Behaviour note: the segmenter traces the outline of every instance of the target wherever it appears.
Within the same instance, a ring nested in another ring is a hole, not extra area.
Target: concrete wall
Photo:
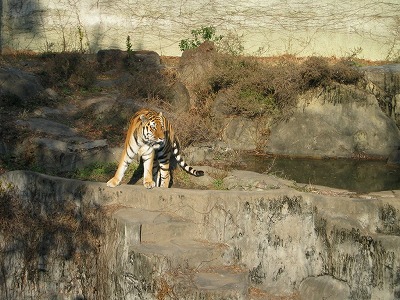
[[[94,52],[101,48],[117,47],[126,50],[126,37],[130,35],[134,48],[153,50],[163,55],[180,55],[179,40],[190,37],[190,30],[206,26],[215,26],[219,34],[226,35],[230,32],[241,37],[246,53],[251,54],[271,55],[280,54],[339,56],[347,56],[353,54],[373,60],[398,57],[400,49],[400,4],[398,0],[379,1],[375,0],[359,0],[341,1],[321,0],[317,2],[310,0],[281,1],[273,0],[232,1],[214,0],[174,0],[168,1],[122,0],[1,0],[0,5],[2,16],[1,45],[3,49],[29,49],[37,51],[83,50]]]
[[[53,177],[25,171],[14,171],[0,175],[0,188],[11,185],[17,188],[19,197],[28,203],[27,209],[45,216],[67,217],[66,203],[74,203],[73,208],[84,226],[81,231],[89,237],[99,231],[98,252],[83,252],[80,244],[71,242],[71,232],[48,226],[34,235],[43,247],[5,247],[0,235],[0,246],[4,249],[0,258],[0,299],[187,299],[237,299],[400,299],[400,191],[390,191],[364,195],[350,195],[343,191],[326,189],[313,192],[303,192],[284,186],[283,181],[271,189],[260,190],[260,184],[268,182],[267,175],[243,173],[235,183],[249,187],[249,176],[253,180],[257,190],[245,191],[188,190],[175,188],[146,190],[143,186],[122,185],[114,189],[107,188],[104,183],[86,182]],[[232,285],[224,282],[225,289],[219,290],[211,282],[202,287],[195,277],[202,273],[216,281],[222,277],[218,270],[231,270],[233,275],[244,272],[244,276]],[[331,277],[329,284],[324,283],[304,297],[295,297],[305,280],[321,279],[322,275]],[[100,205],[107,214],[97,223],[94,217],[86,216],[90,204]],[[333,281],[348,288],[347,296],[339,296],[335,289],[326,294],[327,288]],[[65,246],[82,254],[77,262],[63,254]],[[33,263],[38,256],[38,264],[27,269],[26,256],[27,250]],[[236,296],[231,296],[230,290],[236,290],[236,285],[242,288]],[[39,274],[39,278],[23,276],[30,272]],[[171,286],[169,297],[164,298],[166,286]],[[51,240],[60,230],[63,234],[56,241]],[[167,285],[155,284],[161,277]],[[12,236],[21,237],[20,232],[12,232]],[[48,253],[40,250],[45,246],[49,248]],[[257,298],[252,291],[265,296]],[[95,230],[98,224],[102,224],[101,230]]]

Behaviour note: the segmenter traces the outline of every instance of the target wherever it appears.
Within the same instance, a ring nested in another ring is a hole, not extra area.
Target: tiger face
[[[142,122],[143,128],[143,136],[146,144],[156,149],[160,148],[165,142],[165,127],[163,121],[162,113],[160,113],[157,117],[149,119],[147,119],[143,114],[140,118]]]

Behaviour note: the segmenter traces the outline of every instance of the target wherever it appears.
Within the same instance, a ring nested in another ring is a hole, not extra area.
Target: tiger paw
[[[168,182],[166,181],[162,181],[160,185],[160,187],[165,188],[169,188],[169,180]]]
[[[107,186],[110,187],[116,187],[119,183],[119,181],[114,177],[112,178],[107,182]]]
[[[144,181],[143,183],[146,188],[149,189],[153,189],[151,188],[155,187],[155,182],[153,181]]]

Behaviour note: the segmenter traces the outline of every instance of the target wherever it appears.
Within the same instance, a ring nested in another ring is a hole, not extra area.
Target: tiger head
[[[140,119],[142,123],[143,131],[143,138],[145,143],[156,149],[160,148],[165,142],[165,132],[164,119],[161,112],[156,116],[152,116],[140,115]]]

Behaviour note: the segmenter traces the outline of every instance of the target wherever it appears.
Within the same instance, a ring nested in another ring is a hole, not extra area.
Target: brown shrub
[[[328,62],[325,58],[317,57],[311,57],[304,61],[299,70],[303,83],[302,82],[303,88],[301,89],[305,90],[319,86],[328,84],[330,78],[330,74],[331,74]]]
[[[171,91],[168,79],[158,72],[146,70],[130,70],[130,77],[125,79],[124,83],[122,85],[122,92],[124,96],[131,98],[158,98],[166,100],[170,97]]]
[[[277,106],[279,109],[278,115],[287,115],[295,105],[297,100],[297,96],[302,92],[302,82],[299,65],[295,62],[290,60],[288,61],[283,61],[275,65],[269,67],[272,79],[273,94],[276,100]]]
[[[339,60],[338,62],[331,67],[331,76],[334,81],[339,83],[346,84],[356,84],[361,80],[363,75],[362,74],[358,69],[354,67],[354,63],[352,61],[348,60]]]
[[[229,56],[223,53],[215,56],[214,68],[207,78],[207,89],[204,84],[198,83],[203,88],[196,93],[203,98],[219,99],[218,105],[222,104],[224,113],[242,115],[250,118],[262,115],[267,115],[277,118],[285,117],[291,113],[293,107],[295,107],[298,96],[305,91],[320,86],[326,87],[334,81],[345,84],[355,84],[361,78],[361,74],[344,61],[340,61],[332,66],[326,58],[316,57],[310,57],[302,62],[292,58],[263,61],[250,57]],[[216,94],[223,95],[224,95],[216,98]]]
[[[295,100],[301,89],[297,66],[292,62],[280,62],[276,64],[266,64],[254,58],[223,55],[218,57],[215,63],[215,69],[208,78],[209,86],[209,93],[224,93],[222,104],[224,112],[228,114],[232,114],[243,115],[250,118],[266,114],[276,116],[287,110],[287,108],[294,106]]]
[[[93,85],[96,79],[96,72],[97,66],[96,62],[90,60],[83,54],[76,52],[65,52],[61,53],[47,53],[42,56],[45,62],[45,67],[40,75],[45,86],[54,87],[68,87],[74,89],[82,88],[87,89]]]
[[[171,122],[179,140],[181,146],[184,148],[194,143],[199,143],[212,140],[216,138],[215,132],[216,131],[212,130],[213,125],[208,113],[204,110],[198,109],[193,109],[189,111],[181,113],[178,115],[174,115],[171,118]]]
[[[212,92],[216,93],[220,90],[228,88],[241,82],[246,79],[253,80],[255,79],[255,74],[262,72],[261,65],[253,58],[244,57],[240,57],[223,54],[216,55],[216,58],[214,64],[214,70],[210,75],[207,80],[211,88]]]

